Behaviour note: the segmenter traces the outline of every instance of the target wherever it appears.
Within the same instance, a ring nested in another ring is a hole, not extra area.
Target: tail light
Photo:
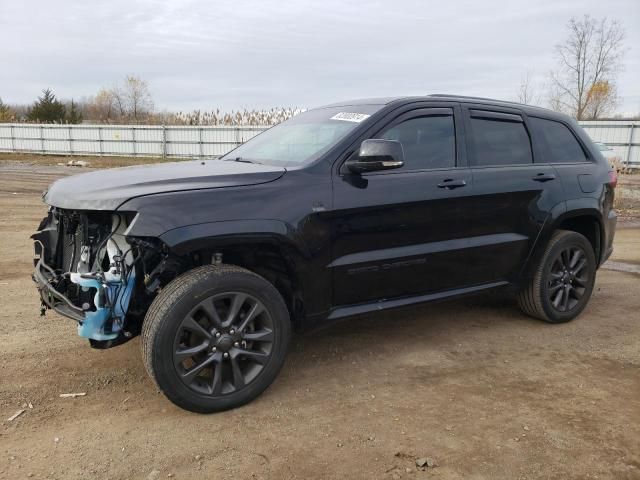
[[[618,177],[616,169],[614,168],[608,172],[608,184],[614,189],[617,185]]]

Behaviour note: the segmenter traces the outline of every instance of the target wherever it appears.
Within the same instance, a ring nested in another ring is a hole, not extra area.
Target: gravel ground
[[[73,323],[52,313],[40,318],[36,290],[30,279],[32,248],[29,236],[45,212],[39,193],[54,179],[79,169],[0,162],[0,409],[0,478],[190,478],[279,479],[286,478],[449,479],[590,478],[639,479],[640,471],[640,274],[607,269],[599,271],[594,297],[583,315],[570,324],[551,326],[522,316],[509,299],[488,295],[361,317],[313,335],[295,338],[289,358],[278,380],[255,402],[234,411],[204,416],[179,410],[158,393],[143,369],[138,338],[114,350],[94,351],[76,335]],[[640,266],[640,231],[630,219],[617,233],[615,263]],[[424,456],[435,460],[436,466],[418,470],[415,461]],[[87,392],[82,398],[60,398],[59,393]],[[23,408],[23,414],[11,421],[6,420]]]

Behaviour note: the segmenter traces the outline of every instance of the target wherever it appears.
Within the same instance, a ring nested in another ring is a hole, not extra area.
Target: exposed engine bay
[[[127,237],[126,232],[135,215],[126,213],[63,210],[52,207],[34,236],[36,253],[34,279],[38,285],[42,302],[42,315],[50,308],[78,322],[78,335],[89,339],[95,348],[106,348],[122,343],[138,334],[144,313],[160,286],[161,275],[172,262],[168,260],[169,254],[159,241]]]

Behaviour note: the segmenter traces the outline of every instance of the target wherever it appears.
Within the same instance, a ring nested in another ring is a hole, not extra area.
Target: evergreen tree
[[[70,124],[78,124],[82,123],[83,118],[82,113],[78,110],[77,105],[72,98],[69,110],[66,118],[66,122]]]
[[[14,113],[13,112],[9,107],[8,105],[4,104],[1,98],[0,99],[0,122],[9,122],[13,121],[14,117]]]
[[[51,89],[48,88],[43,91],[43,95],[37,100],[29,111],[28,116],[28,120],[37,122],[48,123],[63,123],[65,119],[66,109],[64,105],[58,100],[56,98]]]

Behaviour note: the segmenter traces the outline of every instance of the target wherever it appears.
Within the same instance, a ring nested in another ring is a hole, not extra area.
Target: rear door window
[[[530,138],[521,117],[517,115],[494,112],[482,112],[471,110],[471,124],[470,141],[472,149],[471,164],[475,166],[495,166],[508,165],[531,164],[533,160]]]
[[[546,145],[545,162],[556,163],[585,162],[587,158],[583,149],[569,128],[563,124],[552,120],[530,117],[530,123],[536,138],[542,139]]]

